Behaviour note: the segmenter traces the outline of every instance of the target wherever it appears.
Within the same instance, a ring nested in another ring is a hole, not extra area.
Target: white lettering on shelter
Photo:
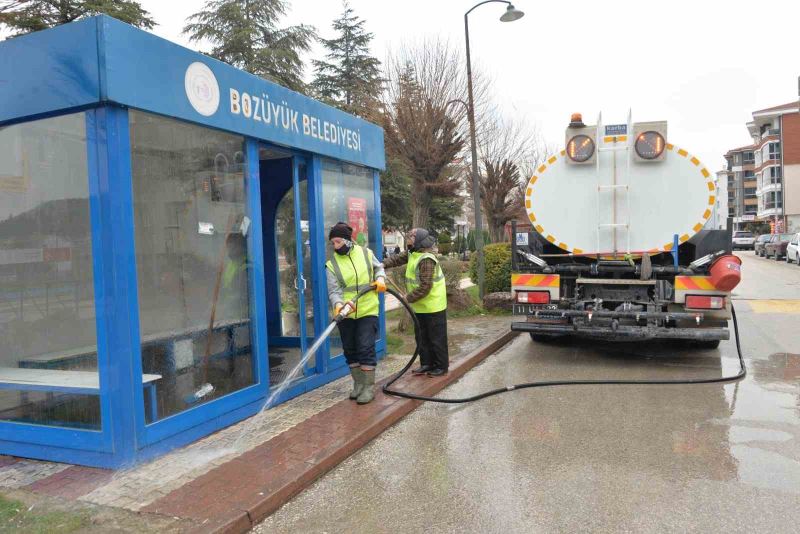
[[[267,94],[255,95],[232,88],[229,90],[230,114],[239,115],[246,119],[288,132],[301,134],[329,144],[345,147],[349,150],[361,152],[361,143],[360,130],[344,127],[337,123],[333,123],[294,109],[286,101],[272,102]]]

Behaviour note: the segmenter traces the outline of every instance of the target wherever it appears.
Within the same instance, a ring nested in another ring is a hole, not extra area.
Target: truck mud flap
[[[524,332],[530,332],[536,334],[565,335],[606,339],[680,339],[704,341],[723,340],[730,339],[729,329],[723,328],[671,328],[621,325],[614,329],[609,326],[605,326],[557,324],[547,324],[527,322],[515,322],[511,324],[511,331]]]

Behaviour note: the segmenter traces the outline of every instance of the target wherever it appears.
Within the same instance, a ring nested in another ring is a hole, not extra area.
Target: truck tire
[[[720,344],[720,340],[705,340],[703,341],[697,341],[693,343],[695,347],[705,350],[709,350],[718,348]]]
[[[537,334],[533,332],[529,332],[532,341],[539,343],[547,343],[551,342],[560,336],[553,336],[545,334]]]

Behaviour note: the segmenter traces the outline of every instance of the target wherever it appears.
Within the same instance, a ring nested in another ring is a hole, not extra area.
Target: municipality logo
[[[201,62],[193,62],[187,69],[185,75],[185,89],[187,97],[193,108],[199,113],[204,116],[211,116],[217,111],[220,99],[220,92],[217,80],[210,68]]]

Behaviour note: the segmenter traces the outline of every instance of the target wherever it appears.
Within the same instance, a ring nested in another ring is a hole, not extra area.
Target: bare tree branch
[[[484,119],[478,134],[478,146],[481,195],[481,204],[492,239],[496,241],[502,240],[503,227],[508,221],[524,214],[524,197],[525,185],[534,169],[542,163],[547,156],[547,148],[537,129],[523,119],[510,119],[495,112]],[[472,189],[470,181],[470,193]]]
[[[411,200],[414,226],[427,226],[432,198],[453,196],[463,184],[456,161],[467,145],[467,108],[453,101],[466,101],[466,70],[460,54],[444,41],[430,39],[415,44],[405,45],[385,61],[387,83],[383,103],[384,113],[382,122],[385,132],[387,157],[395,161],[398,168],[408,173],[412,183]],[[476,95],[482,103],[485,99],[485,83],[476,83]]]

